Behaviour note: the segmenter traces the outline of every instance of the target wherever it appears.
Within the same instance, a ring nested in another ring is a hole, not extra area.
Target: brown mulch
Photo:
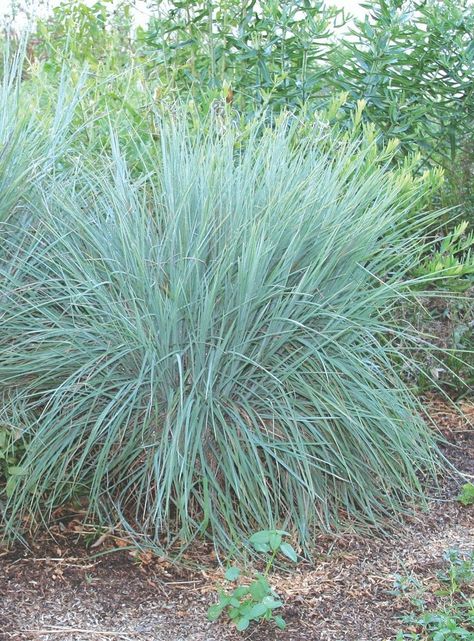
[[[474,549],[474,507],[463,508],[455,499],[464,478],[452,473],[434,494],[428,511],[413,517],[388,538],[366,538],[348,533],[332,539],[320,538],[320,558],[312,565],[302,565],[290,575],[278,574],[273,577],[274,586],[285,602],[283,615],[287,622],[286,631],[278,631],[269,625],[255,626],[241,635],[225,624],[206,622],[206,610],[214,597],[216,584],[222,575],[210,557],[202,560],[207,570],[179,570],[164,560],[129,550],[94,556],[111,545],[121,544],[121,540],[96,534],[96,546],[92,550],[77,542],[77,531],[87,526],[76,521],[58,533],[55,541],[36,541],[29,551],[21,550],[0,552],[0,641],[203,641],[247,640],[260,641],[392,641],[401,625],[400,617],[412,607],[404,596],[392,593],[396,575],[411,576],[427,587],[433,582],[444,551],[454,548],[466,551]],[[450,461],[469,478],[474,480],[474,405],[465,401],[460,414],[439,398],[430,397],[426,400],[429,412],[446,438],[445,452]]]

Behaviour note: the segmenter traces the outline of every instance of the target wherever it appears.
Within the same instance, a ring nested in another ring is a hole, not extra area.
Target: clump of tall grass
[[[79,77],[74,87],[64,72],[60,78],[56,88],[49,93],[50,108],[44,110],[35,92],[30,90],[23,80],[23,75],[27,69],[25,49],[26,36],[14,45],[8,41],[4,42],[3,60],[0,87],[0,222],[4,223],[11,220],[22,209],[25,199],[32,199],[32,193],[35,189],[35,181],[42,176],[53,173],[59,160],[72,140],[70,129],[70,124],[82,90],[83,77]]]
[[[436,472],[437,452],[433,435],[418,414],[418,404],[393,369],[399,335],[409,331],[392,324],[390,311],[411,293],[410,271],[418,258],[426,216],[416,213],[427,181],[412,177],[409,167],[389,171],[391,149],[377,151],[375,142],[330,136],[323,126],[302,137],[288,119],[263,132],[259,123],[250,126],[244,139],[229,122],[192,132],[180,119],[165,118],[160,126],[158,148],[143,159],[150,173],[138,183],[132,180],[116,148],[108,171],[92,175],[81,169],[45,192],[37,225],[10,246],[12,261],[4,266],[0,288],[0,384],[3,395],[3,419],[22,430],[29,443],[5,516],[7,530],[17,533],[24,518],[48,521],[53,509],[77,496],[87,497],[90,512],[148,538],[163,548],[188,545],[196,536],[210,536],[218,548],[228,549],[252,530],[278,526],[291,530],[308,551],[315,528],[332,529],[342,522],[379,526],[421,496],[419,474]]]
[[[34,171],[35,162],[44,150],[42,133],[30,111],[22,109],[20,95],[21,91],[20,86],[23,63],[23,52],[21,47],[13,54],[7,46],[3,59],[2,80],[0,86],[0,221],[4,222],[9,219],[18,204],[31,186],[31,178]]]

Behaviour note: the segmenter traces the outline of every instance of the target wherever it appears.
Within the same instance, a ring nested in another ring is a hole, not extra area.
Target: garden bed
[[[313,566],[301,565],[290,576],[274,575],[273,583],[285,602],[283,614],[287,622],[286,631],[276,631],[269,625],[257,626],[241,635],[225,624],[207,623],[206,612],[221,576],[208,549],[194,549],[187,559],[190,565],[208,569],[179,571],[166,562],[146,554],[138,555],[130,550],[94,556],[124,543],[112,535],[108,538],[95,534],[96,545],[93,550],[84,546],[84,539],[94,540],[94,532],[77,518],[63,521],[55,530],[55,540],[36,540],[29,551],[4,551],[0,558],[0,639],[7,641],[215,641],[230,639],[309,641],[391,641],[402,626],[401,617],[412,609],[407,593],[393,590],[397,576],[415,578],[423,588],[427,607],[435,598],[436,574],[442,563],[443,553],[449,549],[470,550],[474,549],[474,507],[463,508],[455,499],[462,481],[452,474],[433,495],[428,513],[421,513],[384,540],[346,534],[332,540],[325,538],[320,541],[321,556]],[[459,470],[474,476],[474,420],[462,419],[442,401],[429,399],[430,412],[449,442],[444,452]],[[474,416],[474,406],[464,402],[464,414]]]

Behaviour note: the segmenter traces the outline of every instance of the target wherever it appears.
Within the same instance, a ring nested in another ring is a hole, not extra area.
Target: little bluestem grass
[[[22,431],[29,444],[5,514],[7,533],[18,535],[23,521],[48,523],[53,509],[79,495],[87,498],[90,512],[163,549],[182,549],[198,536],[209,536],[219,549],[230,550],[251,531],[281,527],[296,535],[303,551],[310,554],[314,529],[330,530],[342,524],[380,526],[422,497],[420,474],[435,474],[439,461],[433,433],[419,415],[419,405],[393,368],[394,359],[407,359],[397,346],[400,338],[417,340],[391,313],[403,300],[411,297],[414,283],[410,275],[420,256],[423,231],[434,216],[417,213],[430,178],[413,178],[409,166],[389,170],[392,148],[378,151],[369,131],[365,137],[333,137],[319,125],[303,136],[287,117],[270,130],[255,122],[242,135],[231,122],[211,122],[201,129],[190,129],[183,118],[169,116],[159,123],[156,149],[149,149],[142,161],[149,171],[138,183],[132,179],[115,143],[109,169],[103,159],[94,174],[83,167],[45,183],[42,200],[34,212],[37,224],[23,233],[9,236],[0,287],[0,381],[3,419]]]

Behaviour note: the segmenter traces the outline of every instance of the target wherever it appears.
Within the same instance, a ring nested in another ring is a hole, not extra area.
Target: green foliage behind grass
[[[450,205],[445,219],[450,230],[463,219],[472,220],[472,123],[474,116],[474,6],[467,0],[379,0],[369,3],[366,19],[345,25],[344,16],[326,3],[295,0],[261,3],[226,0],[150,2],[150,23],[134,31],[131,17],[135,2],[127,0],[114,9],[108,1],[100,1],[89,7],[79,0],[58,5],[50,17],[39,21],[31,41],[31,59],[41,66],[45,83],[55,85],[64,63],[74,70],[86,63],[91,70],[91,101],[84,114],[94,125],[88,143],[108,148],[108,115],[111,109],[114,119],[123,120],[125,137],[130,130],[142,140],[150,136],[150,113],[156,105],[173,110],[175,101],[192,102],[195,110],[202,115],[211,109],[232,111],[244,120],[265,113],[268,118],[288,109],[304,118],[325,109],[341,93],[346,97],[332,117],[332,124],[349,130],[360,101],[364,101],[363,121],[374,124],[380,144],[399,139],[397,161],[418,152],[420,170],[437,164],[444,167],[447,179],[442,195],[438,195],[434,207]]]
[[[437,162],[449,169],[469,130],[474,116],[473,76],[474,64],[474,10],[468,0],[424,0],[420,1],[392,0],[378,0],[371,3],[366,21],[357,21],[350,34],[334,52],[336,73],[333,79],[329,76],[332,87],[348,93],[353,107],[356,100],[364,99],[367,104],[364,116],[367,120],[376,124],[384,139],[396,137],[401,140],[400,149],[403,153],[421,151],[423,164]]]
[[[422,166],[439,163],[450,170],[457,153],[469,146],[474,112],[473,74],[474,70],[474,9],[467,0],[379,0],[369,3],[366,20],[356,20],[349,28],[340,12],[331,8],[329,2],[293,0],[242,3],[238,0],[172,1],[154,0],[149,6],[151,16],[147,25],[133,31],[130,17],[134,2],[124,2],[113,12],[108,2],[99,1],[91,8],[78,0],[60,4],[49,19],[39,22],[32,43],[32,52],[55,76],[66,62],[82,65],[86,60],[96,74],[120,74],[131,65],[139,66],[151,90],[170,100],[192,98],[204,114],[213,103],[230,103],[239,113],[251,118],[264,111],[269,114],[287,110],[310,113],[323,109],[334,96],[344,93],[348,99],[336,118],[341,125],[349,128],[359,100],[366,101],[365,120],[375,124],[382,144],[394,138],[400,139],[399,158],[420,151]]]
[[[365,138],[335,136],[316,120],[308,136],[288,117],[271,129],[256,121],[242,134],[232,121],[214,117],[198,131],[172,115],[158,123],[158,143],[141,159],[148,172],[138,181],[132,179],[114,141],[110,168],[89,173],[83,166],[42,183],[43,197],[34,210],[36,225],[24,234],[5,234],[10,260],[3,261],[0,288],[0,385],[3,419],[20,431],[29,443],[5,515],[9,534],[19,534],[24,518],[48,522],[53,509],[79,495],[87,498],[91,515],[122,525],[161,548],[183,547],[200,535],[210,536],[217,547],[229,549],[251,531],[281,526],[297,536],[305,552],[310,551],[314,528],[331,529],[342,523],[379,527],[421,496],[420,473],[435,474],[438,457],[433,434],[418,414],[418,404],[394,370],[393,360],[407,358],[396,346],[401,335],[408,339],[410,329],[389,318],[402,299],[412,296],[411,272],[419,257],[424,229],[434,216],[415,213],[433,179],[413,177],[409,165],[389,170],[394,148],[378,151],[369,130]]]

